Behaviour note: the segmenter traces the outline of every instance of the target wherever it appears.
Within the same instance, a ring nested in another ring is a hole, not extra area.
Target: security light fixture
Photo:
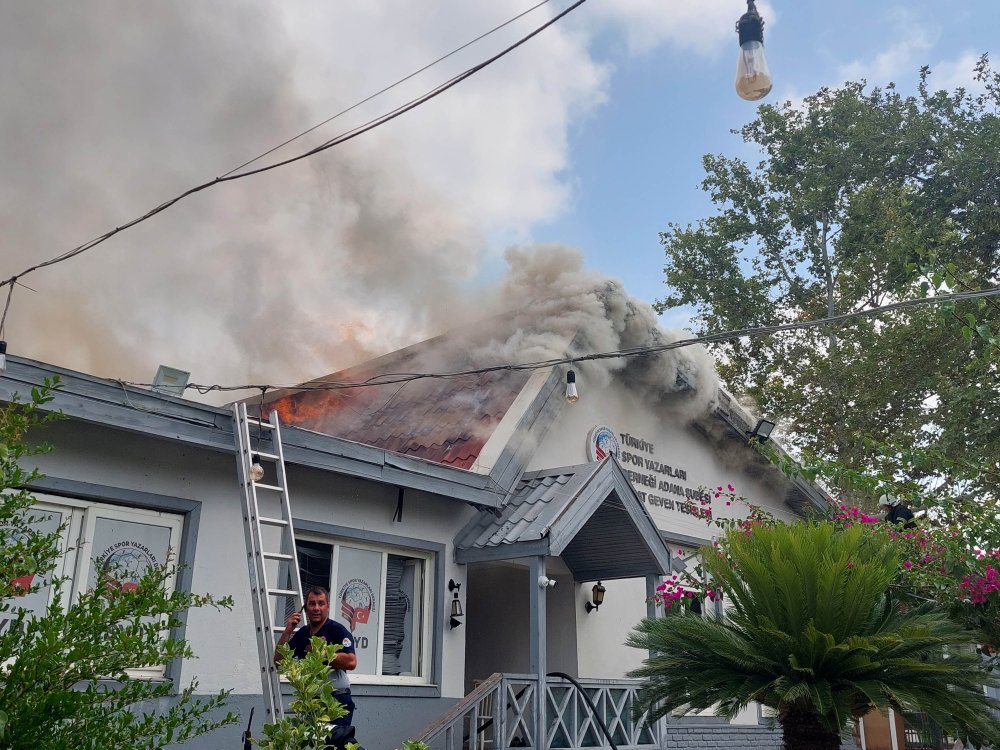
[[[776,425],[775,423],[765,419],[760,419],[757,423],[753,430],[746,434],[750,440],[756,439],[758,443],[763,443],[767,441]]]
[[[740,17],[736,24],[736,30],[739,36],[740,51],[738,57],[735,84],[736,91],[741,98],[748,101],[757,101],[766,96],[772,89],[773,81],[764,55],[763,34],[763,20],[756,8],[754,0],[747,0],[747,12]]]
[[[599,580],[592,588],[592,601],[586,603],[585,606],[587,613],[598,609],[603,602],[606,589]]]
[[[571,404],[576,404],[579,400],[579,396],[576,383],[576,375],[573,369],[567,371],[566,378],[566,401]]]
[[[450,618],[449,623],[451,630],[463,624],[459,618],[464,617],[464,612],[459,597],[459,592],[461,584],[456,582],[452,579],[449,579],[448,590],[453,593],[453,597],[451,601]]]
[[[156,374],[153,379],[152,390],[159,393],[181,397],[189,381],[190,373],[185,371],[163,365],[159,365]]]

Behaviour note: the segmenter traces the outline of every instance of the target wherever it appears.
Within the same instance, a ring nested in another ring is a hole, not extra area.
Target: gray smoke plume
[[[203,191],[82,256],[23,278],[36,292],[17,286],[4,332],[11,352],[102,376],[148,382],[160,362],[191,371],[194,382],[291,384],[342,368],[478,319],[516,310],[519,324],[507,330],[492,327],[477,360],[524,361],[666,341],[648,307],[629,298],[619,285],[583,269],[579,253],[565,248],[511,250],[507,277],[492,289],[473,288],[491,232],[517,230],[558,211],[567,191],[556,175],[566,167],[566,123],[601,101],[607,73],[586,54],[586,36],[556,26],[541,45],[528,45],[500,68],[392,125],[294,166]],[[398,22],[376,38],[356,38],[359,18],[396,15],[390,5],[297,3],[286,6],[220,0],[213,3],[36,0],[4,3],[0,37],[0,91],[7,106],[0,122],[0,212],[5,232],[0,274],[4,278],[127,221],[159,203],[230,168],[469,38],[447,36],[449,13],[480,14],[467,28],[484,29],[524,8],[514,1],[491,4],[489,10],[438,6],[420,18],[420,35]],[[665,393],[681,390],[699,410],[714,397],[714,375],[705,352],[686,349],[660,358],[584,364],[580,369],[596,381],[618,374]],[[408,91],[407,97],[450,75],[446,69]],[[301,150],[349,126],[345,123],[305,141]],[[336,59],[322,56],[327,46],[356,52]],[[398,56],[377,53],[381,45],[400,51]]]

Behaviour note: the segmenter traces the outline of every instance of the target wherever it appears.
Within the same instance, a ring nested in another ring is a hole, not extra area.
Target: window
[[[312,538],[296,539],[303,591],[318,585],[331,591],[331,617],[342,623],[354,633],[358,663],[351,679],[358,682],[424,684],[430,680],[430,579],[433,558],[426,552],[370,545],[353,541],[322,541]]]
[[[112,568],[116,573],[115,584],[126,588],[135,586],[142,575],[151,565],[163,565],[180,544],[183,521],[182,516],[37,494],[38,501],[29,514],[35,519],[31,525],[41,532],[48,533],[61,529],[59,544],[61,554],[53,576],[67,578],[62,594],[74,599],[83,591],[91,588]],[[39,583],[41,589],[12,601],[14,608],[23,608],[34,614],[44,613],[55,594],[49,575],[46,579],[24,581],[28,585]],[[162,677],[164,667],[136,670],[135,676]],[[12,612],[0,613],[0,628],[9,627]]]

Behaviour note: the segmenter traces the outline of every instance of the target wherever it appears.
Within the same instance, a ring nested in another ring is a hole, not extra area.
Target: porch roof
[[[526,473],[498,512],[483,511],[469,522],[455,538],[456,560],[463,563],[520,558],[538,555],[561,556],[576,581],[641,577],[660,574],[670,570],[670,553],[655,524],[615,458],[610,456],[602,461],[561,468]]]

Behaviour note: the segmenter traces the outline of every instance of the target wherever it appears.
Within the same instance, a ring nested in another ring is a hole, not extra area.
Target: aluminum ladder
[[[276,638],[283,630],[288,616],[301,609],[303,602],[299,566],[295,544],[290,501],[286,478],[278,415],[273,410],[268,421],[248,415],[246,403],[233,404],[241,492],[243,500],[243,515],[252,603],[254,612],[262,687],[268,713],[265,721],[271,724],[284,716],[279,673],[273,660]]]

